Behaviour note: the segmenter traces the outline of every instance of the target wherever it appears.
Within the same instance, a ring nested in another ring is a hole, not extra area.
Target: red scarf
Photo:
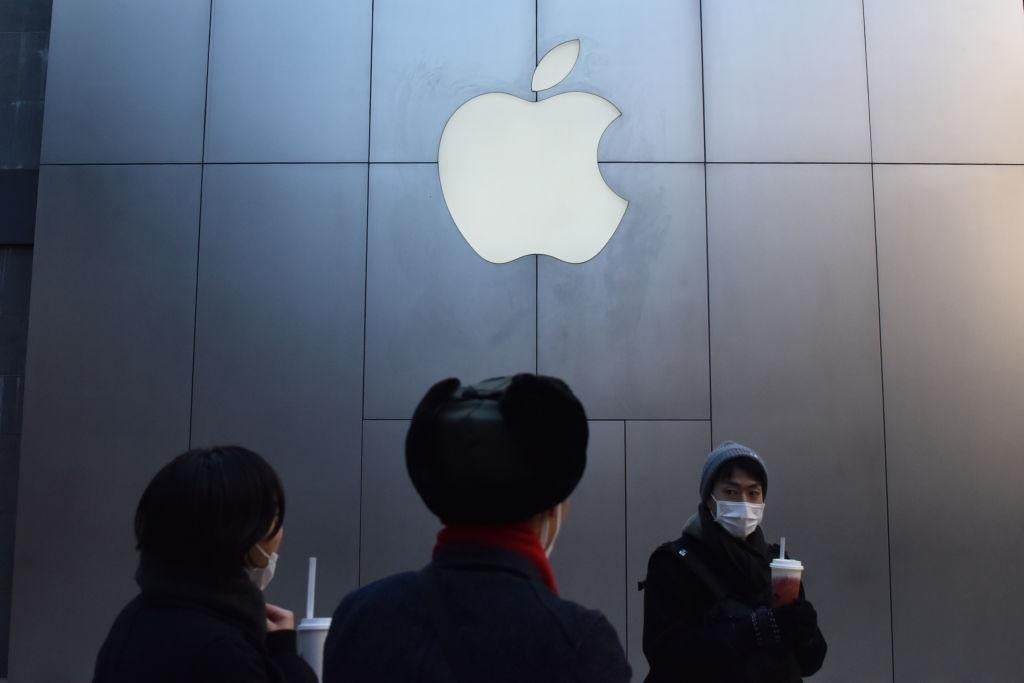
[[[531,561],[540,572],[544,584],[557,596],[557,588],[551,567],[537,534],[528,522],[493,527],[456,525],[452,526],[445,526],[438,534],[434,552],[435,557],[440,548],[452,545],[473,545],[496,546],[516,553]]]

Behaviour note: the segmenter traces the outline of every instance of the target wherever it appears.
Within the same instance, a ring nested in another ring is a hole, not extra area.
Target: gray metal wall
[[[0,5],[0,681],[5,679],[7,671],[18,471],[19,465],[30,290],[40,147],[43,120],[42,111],[48,49],[51,0],[4,0]]]
[[[437,526],[411,488],[402,463],[402,438],[414,404],[430,382],[450,374],[469,380],[527,369],[562,375],[578,390],[592,417],[592,456],[553,561],[564,594],[606,611],[641,677],[641,600],[634,588],[653,546],[676,535],[695,504],[699,466],[712,442],[745,439],[762,451],[772,472],[767,524],[808,566],[806,584],[831,645],[821,681],[1011,681],[1020,677],[1013,656],[1024,602],[1013,586],[1024,552],[1008,540],[1024,521],[1014,485],[1023,478],[1024,353],[1024,10],[1018,0],[732,0],[307,1],[298,5],[261,0],[60,0],[55,3],[43,149],[15,561],[11,679],[20,682],[83,680],[113,615],[133,593],[130,519],[139,492],[159,465],[187,446],[238,440],[264,452],[282,472],[292,502],[280,573],[269,599],[299,607],[307,555],[321,557],[320,612],[327,614],[347,589],[426,561]],[[443,205],[436,169],[436,146],[445,118],[467,98],[491,90],[527,97],[535,57],[572,36],[583,39],[581,61],[556,92],[577,89],[603,94],[624,112],[602,139],[599,156],[607,183],[632,202],[618,231],[601,255],[579,267],[536,256],[497,266],[479,259],[460,236]]]

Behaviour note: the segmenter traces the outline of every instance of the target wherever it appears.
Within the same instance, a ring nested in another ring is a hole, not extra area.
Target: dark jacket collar
[[[512,574],[544,586],[544,581],[540,571],[533,562],[518,553],[500,547],[462,544],[438,546],[431,565],[443,570],[492,572]]]
[[[771,597],[770,574],[771,549],[766,542],[760,526],[745,540],[734,538],[715,521],[705,505],[701,504],[697,513],[688,520],[683,532],[684,543],[687,548],[693,550],[716,571],[737,596],[751,603],[768,604]]]
[[[173,605],[201,610],[233,623],[249,635],[262,642],[266,636],[266,609],[262,593],[240,569],[237,575],[222,579],[214,579],[186,574],[150,557],[142,556],[134,579],[141,589],[143,599],[152,604]]]
[[[745,551],[754,555],[766,563],[770,561],[771,548],[767,543],[762,529],[759,525],[752,534],[744,540],[734,538],[715,521],[705,506],[701,504],[698,508],[698,512],[690,517],[684,527],[683,536],[687,536],[696,540],[703,544],[711,547],[718,546],[741,548]]]

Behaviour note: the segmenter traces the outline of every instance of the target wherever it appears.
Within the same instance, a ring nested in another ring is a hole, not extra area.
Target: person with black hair
[[[283,533],[285,498],[281,482],[272,467],[256,453],[235,445],[185,452],[163,467],[145,489],[135,513],[135,533],[140,559],[135,579],[142,592],[119,613],[97,657],[93,683],[317,683],[315,673],[297,656],[294,613],[265,602],[262,592],[273,576]]]
[[[586,465],[588,426],[583,407],[564,382],[554,378],[525,374],[464,386],[455,378],[436,383],[420,402],[411,421],[405,444],[406,463],[412,483],[430,511],[443,522],[431,561],[423,570],[395,575],[370,584],[346,596],[334,614],[324,653],[324,683],[363,681],[475,682],[504,683],[571,681],[621,683],[629,680],[631,672],[614,629],[601,613],[560,598],[548,558],[565,518],[566,501],[580,480]]]
[[[704,683],[794,683],[819,671],[828,650],[813,607],[806,599],[802,585],[798,601],[789,605],[772,608],[770,561],[780,553],[777,545],[769,545],[760,526],[768,484],[767,470],[761,457],[747,446],[726,441],[709,454],[702,471],[698,510],[686,524],[681,538],[658,547],[650,557],[646,581],[641,584],[644,596],[643,651],[651,667],[646,683],[697,681]]]

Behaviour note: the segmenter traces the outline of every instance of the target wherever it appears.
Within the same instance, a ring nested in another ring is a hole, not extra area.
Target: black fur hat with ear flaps
[[[416,408],[406,439],[406,465],[413,484],[429,509],[446,524],[496,525],[523,521],[566,500],[580,481],[586,465],[588,426],[583,406],[562,379],[529,374],[490,379],[468,387],[453,377],[440,381],[429,390]]]

